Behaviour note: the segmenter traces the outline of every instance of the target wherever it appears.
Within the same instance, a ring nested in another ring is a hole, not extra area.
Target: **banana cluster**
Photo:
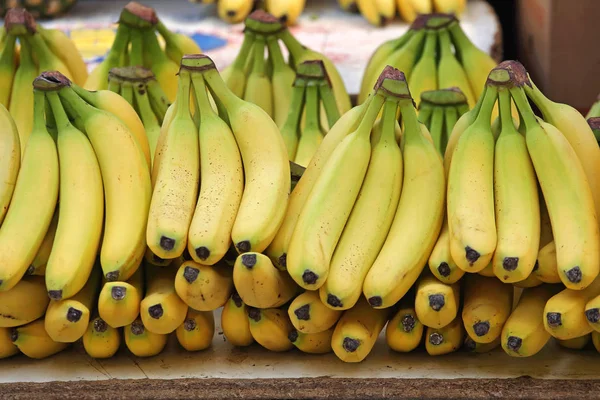
[[[104,59],[90,74],[83,87],[89,91],[108,89],[108,77],[111,70],[116,67],[133,66],[140,66],[150,69],[170,102],[174,101],[177,91],[177,73],[179,69],[179,62],[184,54],[197,54],[202,52],[194,40],[183,34],[170,31],[159,19],[154,9],[132,1],[125,6],[120,15],[115,38],[113,44]],[[157,32],[165,43],[164,49],[159,43]]]
[[[231,24],[239,23],[245,20],[248,15],[257,8],[268,12],[276,17],[283,23],[289,25],[295,25],[298,18],[304,10],[306,4],[306,0],[264,0],[260,1],[252,0],[188,0],[192,3],[200,3],[205,5],[217,3],[217,11],[219,16],[222,20]]]
[[[410,23],[414,21],[420,15],[435,13],[440,13],[453,14],[459,16],[463,13],[466,7],[467,0],[337,0],[342,9],[351,12],[359,12],[371,24],[377,26],[382,26],[399,15],[403,21]]]
[[[86,81],[88,74],[86,65],[74,44],[65,33],[59,30],[44,28],[36,23],[32,15],[23,8],[12,8],[7,13],[4,20],[4,27],[0,34],[0,104],[7,108],[16,123],[22,150],[23,152],[33,126],[33,93],[31,89],[31,84],[41,71],[52,70],[59,71],[78,84],[82,84]]]
[[[222,72],[223,78],[233,93],[237,96],[245,100],[258,105],[272,117],[278,126],[282,127],[288,117],[292,100],[293,86],[299,66],[306,61],[322,61],[330,84],[333,90],[339,114],[343,114],[350,109],[351,103],[343,81],[333,62],[324,55],[307,48],[297,41],[289,31],[277,18],[261,10],[252,13],[245,21],[244,39],[240,50],[233,63]],[[328,129],[327,118],[324,107],[321,107],[321,124]],[[283,55],[281,43],[289,54],[287,62]],[[265,52],[269,54],[265,60]]]
[[[492,58],[473,44],[462,29],[456,17],[446,14],[419,15],[404,35],[396,39],[389,40],[378,47],[370,58],[363,76],[358,102],[364,102],[377,78],[379,71],[386,65],[390,65],[401,70],[406,74],[413,97],[418,103],[422,92],[433,90],[458,87],[466,97],[470,108],[477,102],[477,97],[483,90],[489,71],[497,65]]]

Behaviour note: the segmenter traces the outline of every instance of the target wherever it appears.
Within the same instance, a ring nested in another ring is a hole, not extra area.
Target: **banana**
[[[178,296],[190,307],[199,311],[212,311],[224,305],[229,298],[233,290],[232,269],[223,262],[220,262],[212,266],[207,266],[199,264],[194,261],[185,261],[179,268],[175,277],[175,290]]]
[[[493,181],[494,138],[492,134],[490,122],[492,109],[497,97],[497,89],[490,85],[485,94],[485,98],[478,115],[474,122],[461,134],[453,153],[448,175],[447,204],[447,211],[449,227],[451,255],[457,266],[467,272],[479,272],[490,263],[496,246],[497,238],[494,208]]]
[[[453,14],[458,16],[462,14],[466,7],[466,0],[433,0],[433,5],[436,12],[441,13],[449,14]]]
[[[585,172],[572,146],[557,128],[535,117],[522,89],[511,89],[511,93],[524,120],[526,127],[525,135],[529,152],[544,196],[553,228],[553,232],[556,249],[557,264],[560,278],[567,288],[580,290],[590,285],[598,275],[600,259],[600,240],[594,200]]]
[[[323,139],[323,134],[321,131],[319,117],[319,100],[318,87],[313,85],[306,88],[305,113],[306,117],[304,126],[301,130],[300,137],[298,143],[296,154],[293,161],[297,164],[304,167],[308,165]]]
[[[103,180],[105,200],[105,225],[100,254],[102,268],[107,281],[126,280],[134,273],[143,257],[146,245],[144,236],[150,203],[151,191],[150,175],[143,151],[132,132],[114,115],[91,106],[78,96],[74,90],[67,86],[59,91],[61,100],[72,108],[77,117],[83,121],[86,133],[97,156]],[[131,179],[121,179],[128,175]]]
[[[349,133],[355,131],[364,117],[370,101],[354,108],[342,116],[326,135],[300,180],[291,193],[288,206],[281,226],[268,249],[267,253],[272,260],[281,268],[286,268],[287,264],[287,253],[289,249],[290,240],[301,212],[317,180],[320,176],[324,166],[336,148]]]
[[[393,20],[396,15],[396,0],[375,0],[376,7],[379,11],[380,15],[387,21]]]
[[[585,315],[588,322],[593,329],[600,332],[600,295],[593,298],[586,303],[585,308]]]
[[[405,76],[410,77],[420,48],[425,38],[425,29],[418,29],[410,36],[406,43],[390,54],[388,58],[384,60],[384,65],[389,65],[405,73]],[[381,70],[378,70],[376,74],[363,77],[363,81],[361,85],[361,91],[358,98],[358,103],[361,104],[367,99],[373,87],[376,83]]]
[[[266,249],[273,239],[283,220],[291,181],[289,165],[285,145],[276,125],[265,112],[255,105],[237,98],[227,87],[215,68],[212,60],[205,56],[199,56],[190,60],[198,66],[204,65],[208,69],[203,72],[205,80],[218,99],[225,105],[230,125],[239,147],[245,171],[245,188],[231,234],[233,242],[240,253],[251,251],[260,252]]]
[[[267,11],[271,14],[277,18],[282,22],[288,25],[295,25],[298,18],[302,13],[305,7],[306,0],[265,0],[265,6]]]
[[[438,86],[437,76],[438,74],[436,62],[437,60],[437,52],[438,34],[432,30],[427,30],[423,52],[418,62],[414,66],[408,80],[411,95],[419,107],[421,99],[421,93],[431,90],[435,90],[439,87],[444,88],[449,86]]]
[[[254,0],[219,0],[217,4],[217,9],[219,17],[223,20],[229,23],[233,24],[242,22],[250,13],[254,6]]]
[[[171,259],[180,256],[186,248],[188,234],[198,193],[200,167],[198,137],[198,132],[189,110],[191,77],[187,70],[182,69],[180,73],[177,109],[166,138],[163,159],[158,172],[150,206],[146,236],[147,243],[153,253],[164,259]]]
[[[445,28],[438,31],[440,47],[440,56],[437,74],[438,84],[440,88],[445,88],[458,87],[466,97],[469,107],[473,107],[476,103],[476,99],[470,85],[466,71],[457,59],[452,49],[452,43],[449,31]],[[476,93],[478,96],[481,92]]]
[[[306,291],[295,298],[289,306],[288,310],[288,314],[292,323],[297,331],[304,334],[314,334],[328,330],[336,324],[342,314],[342,310],[333,310],[325,306],[321,301],[317,292]]]
[[[140,304],[144,294],[144,278],[143,274],[144,268],[140,267],[126,282],[105,282],[100,292],[98,300],[98,312],[100,317],[110,326],[114,328],[122,327],[131,324],[139,316]]]
[[[39,32],[37,32],[32,35],[24,37],[25,41],[27,41],[35,54],[37,61],[38,67],[40,71],[57,71],[61,73],[71,81],[75,81],[72,73],[67,66],[58,55],[53,53],[46,42],[44,40]],[[61,50],[65,52],[65,49]]]
[[[458,21],[454,21],[449,25],[448,29],[452,36],[454,45],[456,49],[460,62],[467,75],[473,96],[478,96],[483,93],[489,71],[496,67],[496,62],[486,53],[473,44],[462,29]]]
[[[240,50],[231,65],[222,72],[222,76],[228,87],[237,97],[242,98],[245,92],[247,80],[246,75],[246,65],[253,58],[252,54],[252,50],[254,46],[255,39],[255,35],[245,34]]]
[[[452,322],[458,313],[460,305],[460,282],[450,285],[440,282],[430,273],[425,272],[418,282],[416,288],[415,304],[414,308],[419,321],[425,326],[435,328],[442,328]]]
[[[399,308],[387,325],[386,330],[386,344],[393,350],[399,352],[410,352],[416,349],[421,342],[424,330],[424,326],[419,320],[416,314],[414,304],[414,293],[409,292],[399,303]]]
[[[275,268],[269,258],[263,254],[249,252],[251,253],[245,253],[237,257],[233,270],[233,282],[240,297],[247,306],[262,308],[276,308],[286,303],[294,297],[298,291],[298,287],[286,272]]]
[[[289,112],[283,125],[278,125],[287,150],[289,160],[295,160],[298,146],[300,131],[300,122],[304,109],[306,87],[305,83],[300,80],[296,80],[291,95],[291,100],[289,108]]]
[[[290,350],[294,347],[292,343],[288,338],[290,334],[294,329],[285,310],[274,308],[261,309],[249,307],[248,312],[249,326],[251,334],[255,341],[268,350],[275,352],[282,352]]]
[[[105,111],[118,117],[122,123],[126,126],[136,139],[144,154],[148,166],[151,166],[151,155],[148,136],[147,138],[145,127],[135,110],[125,99],[118,94],[107,90],[90,91],[76,85],[70,85],[76,93],[88,103],[94,107]]]
[[[97,302],[97,298],[100,287],[100,268],[98,267],[92,271],[84,287],[77,293],[69,299],[55,300],[51,300],[48,306],[45,317],[45,328],[52,340],[59,342],[71,343],[76,341],[82,337],[86,331],[88,324]]]
[[[25,275],[45,276],[46,266],[51,252],[58,223],[58,212],[56,210],[46,234],[34,259],[28,269]]]
[[[376,118],[386,99],[378,93],[370,105],[363,119],[356,130],[345,137],[332,153],[315,184],[299,216],[290,241],[286,262],[288,271],[293,279],[304,289],[315,290],[322,286],[327,277],[332,256],[358,195],[368,167],[371,150],[369,137]]]
[[[44,318],[41,318],[33,322],[13,329],[11,333],[11,338],[14,345],[18,348],[20,352],[33,359],[42,359],[53,355],[67,348],[69,344],[57,342],[50,337],[45,328]]]
[[[493,264],[490,263],[489,265],[482,270],[477,273],[480,275],[486,277],[495,277],[494,271],[493,268]]]
[[[329,274],[325,283],[319,290],[322,302],[331,308],[345,310],[353,307],[360,296],[363,282],[385,241],[397,209],[402,187],[403,169],[402,153],[396,143],[395,134],[397,101],[387,100],[384,106],[382,119],[375,125],[372,137],[372,148],[370,161],[364,181],[332,258]]]
[[[429,257],[439,235],[444,215],[445,184],[443,163],[441,157],[428,137],[426,128],[419,123],[411,97],[400,101],[401,114],[405,126],[401,146],[403,152],[404,170],[402,193],[392,225],[383,246],[366,277],[363,286],[363,293],[373,308],[383,308],[391,306],[403,297],[417,279]]]
[[[197,311],[189,308],[185,321],[176,329],[176,336],[179,343],[186,351],[198,351],[208,349],[211,345],[215,330],[213,311]]]
[[[46,129],[44,117],[45,101],[43,92],[35,91],[34,118],[34,127],[28,142],[17,179],[10,206],[0,230],[0,291],[6,291],[15,286],[25,273],[34,259],[47,231],[53,216],[58,194],[59,179],[58,160],[55,142]]]
[[[444,108],[438,106],[433,108],[428,126],[429,131],[432,137],[434,145],[440,154],[444,154],[443,153],[445,149],[444,126],[444,119],[445,113]]]
[[[428,354],[432,356],[435,356],[447,354],[457,351],[462,345],[465,332],[460,316],[457,316],[451,323],[442,328],[427,328],[425,335],[425,347]]]
[[[198,199],[188,233],[188,250],[196,262],[207,265],[213,265],[227,253],[231,243],[231,234],[243,193],[243,168],[240,153],[231,129],[212,109],[206,91],[204,80],[201,75],[192,74],[196,100],[199,104],[200,114],[199,144],[200,152],[200,179],[202,183]]]
[[[119,349],[121,341],[120,330],[110,326],[101,317],[97,317],[89,322],[88,327],[82,339],[85,351],[91,357],[97,359],[102,359],[111,358]]]
[[[10,357],[19,353],[19,349],[13,342],[11,336],[13,329],[5,328],[0,328],[0,359],[4,359]]]
[[[325,354],[332,351],[331,341],[334,330],[333,327],[324,331],[316,333],[303,333],[296,330],[292,330],[288,337],[295,347],[305,353],[314,354]]]
[[[1,226],[9,206],[15,188],[16,182],[21,164],[21,148],[19,135],[16,123],[5,106],[0,105],[0,226]],[[1,55],[0,57],[0,65],[1,63]]]
[[[372,309],[368,302],[361,298],[353,308],[345,311],[339,320],[335,328],[331,341],[331,345],[334,352],[339,359],[345,362],[360,362],[366,358],[373,348],[378,337],[388,320],[389,314],[389,310],[381,309]]]
[[[264,56],[266,44],[265,38],[261,35],[257,35],[253,48],[253,63],[251,71],[247,78],[246,86],[243,98],[246,101],[257,105],[265,111],[269,116],[273,116],[273,89],[269,75],[267,71],[266,61]]]
[[[462,318],[466,330],[468,334],[474,341],[482,343],[489,343],[495,340],[501,333],[504,324],[508,318],[512,309],[513,295],[513,286],[501,283],[498,279],[485,277],[475,274],[471,274],[465,277],[464,292],[464,301],[462,313]]]
[[[559,291],[558,286],[554,285],[542,285],[542,286],[525,290],[521,296],[516,308],[512,311],[503,328],[501,333],[502,343],[502,347],[508,355],[516,357],[528,357],[537,353],[543,348],[550,338],[550,334],[544,329],[544,307],[547,301]]]
[[[296,75],[295,71],[287,64],[283,57],[279,43],[276,37],[271,36],[265,39],[268,47],[269,59],[273,68],[271,80],[272,96],[272,112],[273,118],[278,127],[282,128],[291,110],[296,111],[291,107],[292,103],[292,93],[294,82]]]
[[[107,78],[110,70],[120,64],[121,57],[126,51],[129,45],[130,35],[130,29],[124,24],[119,24],[112,46],[102,62],[96,66],[89,75],[83,87],[87,90],[91,91],[104,90],[108,88],[108,80]]]
[[[494,195],[497,236],[497,243],[492,262],[494,274],[503,282],[510,283],[521,281],[530,275],[535,265],[538,253],[540,237],[540,213],[536,175],[529,157],[525,138],[515,129],[511,114],[511,99],[507,88],[499,88],[499,105],[502,128],[496,143],[494,158]]]
[[[429,258],[428,263],[429,268],[436,278],[442,282],[448,284],[452,284],[460,280],[465,273],[463,270],[458,267],[452,258],[450,250],[450,236],[447,215],[445,215],[442,227],[440,233]]]
[[[433,12],[432,4],[430,0],[397,0],[397,7],[400,15],[403,20],[407,22],[412,22],[421,14],[429,14]]]
[[[34,121],[33,114],[33,108],[34,98],[32,87],[32,83],[38,74],[38,69],[34,63],[32,46],[28,40],[21,40],[21,46],[20,63],[16,71],[12,85],[11,101],[8,109],[17,127],[19,135],[21,147],[21,157],[23,157],[29,137],[32,131]]]
[[[537,278],[546,283],[560,283],[561,279],[558,270],[556,252],[556,243],[552,241],[540,249],[537,258],[537,265],[538,267],[534,272]]]
[[[146,85],[145,90],[134,90],[134,95],[137,112],[139,113],[145,132],[149,149],[150,159],[150,170],[152,170],[157,144],[160,134],[161,128],[159,119],[152,109],[147,87]]]
[[[11,289],[0,293],[0,328],[6,328],[24,325],[37,319],[43,316],[49,303],[44,284],[44,278],[37,276],[29,276],[22,279]]]
[[[17,37],[8,33],[4,41],[4,46],[0,53],[0,102],[5,108],[9,107],[13,83],[15,75],[15,70],[17,70],[16,54],[16,41]]]
[[[154,30],[147,30],[142,33],[143,39],[143,46],[144,56],[148,56],[151,61],[146,61],[144,66],[152,70],[160,86],[163,90],[167,97],[172,103],[178,93],[178,74],[179,70],[178,63],[174,62],[164,53],[159,44]]]
[[[74,43],[63,31],[56,29],[45,28],[38,24],[36,28],[52,53],[58,56],[72,74],[74,82],[78,85],[84,85],[88,77],[88,72],[86,64]]]
[[[144,326],[148,331],[158,334],[168,334],[176,330],[178,326],[184,322],[188,307],[179,297],[176,292],[174,284],[176,270],[171,268],[151,267],[147,264],[146,275],[146,294],[140,304],[140,315]]]
[[[499,337],[491,343],[478,343],[474,341],[467,335],[463,343],[463,349],[469,352],[476,353],[488,353],[492,351],[501,345],[501,337]]]
[[[247,312],[247,307],[242,301],[238,294],[234,292],[228,301],[224,306],[221,315],[221,326],[225,339],[230,342],[233,346],[240,347],[248,346],[254,342],[254,339],[250,331],[249,322]]]
[[[537,287],[545,283],[538,279],[538,277],[532,272],[528,277],[523,280],[516,282],[512,284],[517,288],[523,288],[521,289]]]
[[[146,329],[143,323],[140,319],[136,319],[133,323],[124,327],[124,333],[125,343],[130,352],[132,353],[137,357],[149,357],[157,355],[161,353],[167,343],[168,335],[164,334],[156,334]]]
[[[201,49],[194,39],[182,33],[171,32],[160,20],[156,26],[159,33],[165,41],[165,52],[170,59],[175,63],[179,63],[185,54],[198,54],[202,52]]]
[[[592,117],[587,120],[588,124],[592,130],[593,133],[596,139],[596,141],[600,143],[600,117]]]
[[[386,20],[385,16],[380,13],[378,6],[378,0],[356,0],[356,4],[359,11],[367,21],[373,25],[378,26],[382,26],[385,24]]]
[[[592,338],[591,332],[587,334],[576,338],[564,340],[557,340],[557,343],[562,347],[573,350],[583,350],[590,342]]]
[[[356,4],[356,0],[338,0],[338,3],[343,10],[354,13],[358,12],[358,9]]]
[[[164,121],[167,111],[171,104],[166,95],[164,91],[160,86],[160,85],[155,78],[147,81],[146,83],[151,107],[159,121],[160,124]]]
[[[56,92],[47,92],[46,96],[50,101],[58,130],[57,144],[60,172],[60,197],[58,225],[46,269],[46,285],[49,297],[53,300],[68,299],[81,290],[87,281],[93,267],[100,242],[103,224],[104,200],[101,172],[93,148],[85,135],[71,124]]]

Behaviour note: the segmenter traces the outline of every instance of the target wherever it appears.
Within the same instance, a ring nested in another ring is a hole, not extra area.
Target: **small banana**
[[[266,45],[266,39],[261,35],[257,35],[252,49],[253,53],[253,64],[250,73],[247,78],[243,99],[248,102],[255,104],[262,108],[269,116],[273,116],[273,87],[267,69],[267,64],[264,56]],[[246,33],[248,36],[250,33]]]
[[[297,331],[306,334],[312,334],[322,332],[327,330],[334,326],[342,315],[342,311],[338,310],[333,310],[324,305],[321,301],[317,292],[306,291],[295,298],[288,307],[288,314],[292,323]]]
[[[432,30],[427,30],[423,52],[419,60],[414,66],[412,72],[409,76],[409,87],[413,98],[419,107],[422,92],[439,89],[437,87],[444,88],[448,86],[438,86],[437,75],[438,75],[437,66],[437,55],[438,33]]]
[[[53,29],[45,28],[40,25],[37,25],[37,30],[52,52],[57,55],[72,74],[74,82],[78,85],[84,85],[88,77],[88,72],[86,64],[74,43],[66,34],[66,33],[58,29]]]
[[[233,346],[242,347],[248,346],[254,342],[254,339],[250,331],[249,322],[247,312],[247,307],[242,301],[238,294],[234,292],[228,301],[224,306],[221,315],[221,325],[224,336]]]
[[[143,274],[144,268],[140,267],[126,282],[105,282],[100,292],[98,300],[98,308],[99,316],[110,326],[114,328],[122,327],[131,324],[139,316],[140,304],[144,295],[144,278]]]
[[[332,351],[332,336],[334,331],[333,327],[324,331],[316,333],[302,333],[295,329],[290,333],[288,337],[295,347],[304,353],[315,354],[324,354]]]
[[[452,285],[445,284],[439,281],[430,273],[425,273],[418,282],[416,287],[415,306],[415,311],[419,321],[425,326],[435,328],[442,328],[452,322],[458,313],[460,305],[460,285],[458,282]]]
[[[101,317],[97,317],[89,321],[88,327],[83,336],[82,340],[86,353],[91,357],[97,359],[103,359],[110,358],[118,351],[121,341],[120,330],[110,326]]]
[[[145,59],[144,66],[152,70],[158,82],[169,100],[174,101],[178,91],[178,73],[179,69],[178,64],[169,58],[160,47],[156,34],[153,30],[147,30],[142,33],[143,39],[143,48]],[[148,57],[150,61],[147,61]]]
[[[562,347],[573,350],[583,350],[590,342],[592,338],[591,332],[587,334],[576,338],[564,340],[557,340],[557,343]]]
[[[313,156],[316,152],[323,139],[323,134],[321,130],[319,118],[319,107],[320,103],[319,98],[319,88],[313,85],[306,88],[305,101],[305,121],[304,125],[300,130],[300,135],[295,156],[293,161],[297,164],[304,167],[308,166]]]
[[[425,335],[425,347],[428,354],[432,356],[435,356],[447,354],[457,351],[462,345],[465,332],[460,316],[457,316],[451,323],[442,328],[427,328]]]
[[[175,63],[179,63],[185,54],[198,54],[202,52],[199,46],[194,39],[182,33],[171,32],[160,20],[156,26],[157,30],[164,40],[165,42],[165,52],[170,59]]]
[[[41,318],[28,324],[13,329],[11,333],[11,338],[14,345],[18,348],[20,352],[33,359],[42,359],[53,355],[67,348],[69,344],[54,341],[46,331],[45,326],[44,319]]]
[[[306,2],[306,0],[265,0],[265,7],[268,12],[277,18],[282,22],[288,25],[295,25],[298,18],[304,10]]]
[[[458,87],[464,94],[470,107],[474,107],[476,100],[474,93],[471,88],[467,74],[464,68],[457,59],[452,49],[452,43],[449,31],[447,29],[443,29],[438,32],[440,47],[440,58],[437,73],[438,83],[440,88]],[[477,92],[476,95],[479,96],[481,92]]]
[[[168,335],[164,334],[159,334],[153,333],[146,329],[143,323],[140,319],[136,319],[132,324],[125,326],[123,334],[125,339],[125,343],[130,352],[134,354],[137,357],[149,357],[157,355],[161,353],[167,343]]]
[[[4,359],[10,357],[19,353],[18,347],[14,344],[11,336],[13,329],[7,328],[0,328],[0,359]]]
[[[250,307],[248,311],[249,326],[251,334],[255,341],[268,350],[275,352],[282,352],[287,351],[294,347],[292,343],[288,338],[290,334],[294,329],[285,311],[280,309],[274,308],[261,309]]]
[[[12,289],[0,293],[0,328],[6,328],[24,325],[33,321],[43,316],[49,303],[49,299],[46,293],[44,282],[44,278],[39,276],[28,276],[19,281]]]
[[[217,4],[217,8],[219,17],[223,20],[229,23],[233,24],[242,22],[250,13],[254,6],[254,0],[219,0]]]
[[[186,351],[198,351],[207,349],[211,345],[215,330],[214,321],[214,316],[212,311],[197,311],[189,308],[186,318],[182,324],[176,329],[176,336],[179,343]]]
[[[229,298],[233,290],[233,286],[232,269],[222,261],[212,266],[207,266],[199,264],[193,261],[185,261],[179,268],[175,277],[174,285],[177,295],[190,307],[199,311],[212,311],[224,305]]]
[[[401,301],[398,310],[387,324],[386,331],[386,342],[391,349],[398,352],[410,352],[416,349],[421,342],[424,330],[424,326],[419,320],[416,313],[414,305],[414,293],[409,292]]]

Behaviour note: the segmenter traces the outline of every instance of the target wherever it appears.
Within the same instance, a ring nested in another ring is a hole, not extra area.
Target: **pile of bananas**
[[[116,34],[113,44],[105,58],[89,75],[84,87],[89,90],[96,90],[107,89],[109,72],[112,68],[127,66],[142,66],[151,70],[170,102],[174,100],[177,92],[177,73],[179,69],[179,62],[184,54],[196,54],[202,52],[194,40],[183,34],[170,31],[158,18],[154,9],[132,1],[125,6],[120,15]],[[157,33],[161,36],[165,43],[164,49],[159,43]]]
[[[323,61],[317,60],[301,63],[298,67],[296,77],[293,86],[288,114],[283,124],[280,128],[288,154],[289,159],[299,166],[306,167],[317,150],[326,132],[325,124],[321,124],[321,106],[327,118],[326,126],[333,126],[340,116],[328,76]],[[304,114],[305,120],[301,121]]]
[[[467,99],[460,89],[455,87],[446,89],[427,91],[421,93],[421,99],[419,109],[419,121],[427,126],[436,147],[440,154],[444,155],[448,141],[451,136],[453,128],[460,117],[469,110]]]
[[[0,50],[0,103],[8,109],[17,125],[22,150],[23,152],[33,125],[33,93],[31,89],[31,84],[38,75],[39,71],[56,70],[62,73],[79,84],[83,84],[88,76],[87,67],[72,41],[61,30],[44,28],[36,23],[32,15],[24,9],[13,8],[7,12],[4,22],[4,27],[1,34]]]
[[[386,64],[402,70],[407,76],[413,97],[418,101],[422,92],[432,90],[458,87],[467,98],[469,106],[473,107],[479,94],[482,93],[489,71],[496,66],[496,62],[486,53],[476,47],[468,38],[455,17],[451,15],[435,14],[419,16],[404,35],[396,39],[389,40],[378,47],[370,58],[363,77],[358,102],[362,103],[368,96],[370,89],[377,79],[378,73]]]
[[[365,19],[370,23],[376,26],[381,26],[394,19],[398,13],[403,21],[411,23],[421,14],[441,13],[452,14],[460,16],[466,7],[467,0],[338,0],[339,5],[346,11],[355,12],[360,12]]]
[[[217,3],[217,9],[219,17],[224,21],[232,24],[242,22],[254,10],[258,8],[268,12],[276,17],[283,23],[289,25],[294,25],[305,8],[306,0],[213,0],[188,0],[193,3],[212,4]]]
[[[292,89],[296,74],[299,65],[306,61],[322,61],[333,90],[339,113],[343,114],[351,108],[350,99],[340,75],[332,61],[324,55],[303,46],[279,20],[261,9],[252,13],[245,21],[244,39],[240,50],[233,63],[223,71],[223,76],[228,86],[238,97],[258,105],[272,117],[280,128],[288,117],[292,96]],[[280,44],[280,40],[289,54],[287,62],[284,58]],[[265,60],[265,51],[269,53]],[[326,122],[326,115],[321,119]]]

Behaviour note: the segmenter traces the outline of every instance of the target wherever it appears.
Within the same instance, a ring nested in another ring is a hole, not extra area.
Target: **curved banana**
[[[53,53],[58,56],[71,73],[72,73],[74,82],[78,85],[84,85],[88,77],[88,73],[87,66],[80,53],[72,40],[62,31],[58,29],[45,28],[40,25],[37,25],[37,29],[51,51]]]
[[[0,328],[6,328],[24,325],[37,319],[43,316],[46,311],[49,302],[44,283],[44,278],[40,276],[27,276],[22,279],[11,289],[0,293]]]
[[[16,124],[6,107],[0,104],[0,226],[1,226],[12,198],[21,164],[20,138]]]
[[[202,52],[201,49],[194,39],[182,33],[171,32],[160,20],[156,26],[157,30],[164,40],[165,42],[165,52],[172,61],[178,64],[185,54],[198,54]]]
[[[98,300],[98,312],[100,317],[110,326],[114,328],[122,327],[131,324],[139,316],[140,304],[144,296],[144,278],[143,274],[144,268],[140,267],[126,282],[105,282],[100,292]]]
[[[261,35],[257,35],[253,48],[253,64],[247,79],[243,100],[257,105],[265,111],[269,116],[273,116],[273,108],[274,104],[273,97],[273,87],[267,69],[267,64],[264,56],[266,45],[265,38]]]
[[[143,46],[144,56],[148,56],[150,61],[145,61],[145,67],[151,69],[160,85],[170,102],[174,101],[178,91],[178,76],[179,68],[178,63],[173,61],[164,53],[159,44],[154,30],[147,30],[142,33],[143,39]]]
[[[425,335],[425,347],[428,354],[432,356],[435,356],[447,354],[457,351],[463,345],[464,329],[460,316],[457,316],[451,323],[442,328],[427,328]]]
[[[425,273],[418,282],[416,287],[415,306],[415,311],[419,321],[425,326],[435,328],[442,328],[452,322],[458,313],[460,306],[460,282],[450,285],[440,282],[430,273]]]
[[[399,352],[410,352],[414,350],[420,345],[424,331],[424,327],[417,317],[414,306],[404,306],[399,309],[388,323],[386,329],[386,344],[393,350]]]
[[[333,310],[322,303],[317,292],[306,291],[295,298],[288,307],[288,314],[292,323],[297,331],[306,334],[312,334],[322,332],[327,330],[334,326],[342,315],[342,310]]]
[[[327,330],[316,333],[303,333],[296,330],[292,330],[288,337],[295,347],[304,353],[315,354],[325,354],[332,351],[331,341],[334,330],[333,326]]]
[[[251,334],[255,341],[268,350],[275,352],[282,352],[287,351],[294,347],[288,337],[294,329],[285,311],[280,309],[274,308],[261,309],[249,307],[248,312],[249,326]]]
[[[69,344],[57,342],[53,340],[46,331],[43,317],[26,325],[14,328],[11,333],[11,338],[14,345],[18,348],[20,352],[33,359],[42,359],[53,355],[67,348]]]
[[[440,57],[437,72],[438,84],[440,88],[445,88],[458,87],[466,97],[469,107],[474,107],[476,103],[476,98],[471,88],[465,69],[456,58],[452,48],[452,43],[449,31],[445,28],[438,31],[440,47]],[[482,92],[477,92],[476,95],[479,96]]]
[[[176,329],[176,336],[179,343],[186,351],[198,351],[208,349],[211,345],[215,330],[213,311],[197,311],[189,307],[186,318],[182,324]]]
[[[188,307],[179,297],[176,292],[174,284],[176,271],[171,268],[151,267],[147,264],[146,277],[146,294],[140,304],[140,315],[144,326],[148,331],[158,334],[168,334],[176,330],[178,326],[184,322]]]
[[[50,225],[34,259],[27,270],[26,275],[44,276],[48,260],[51,252],[58,223],[58,208],[57,208],[51,221]]]
[[[288,25],[295,25],[296,21],[303,11],[305,7],[306,0],[266,0],[265,3],[266,10],[271,14],[277,18],[282,22]]]
[[[223,20],[229,23],[233,24],[242,22],[250,13],[254,6],[254,0],[219,0],[217,4],[217,9],[219,17]]]
[[[423,52],[418,62],[414,65],[408,81],[411,94],[418,107],[421,101],[421,93],[431,90],[435,90],[439,88],[445,88],[448,86],[438,86],[438,78],[437,57],[436,55],[438,43],[438,33],[432,30],[427,30]]]
[[[101,317],[97,317],[89,322],[88,327],[83,336],[82,340],[86,353],[91,357],[97,359],[102,359],[111,358],[119,349],[121,341],[120,330],[110,326]]]
[[[123,335],[125,339],[125,343],[130,352],[134,354],[137,357],[149,357],[157,355],[161,353],[167,343],[168,335],[153,333],[146,328],[140,319],[136,319],[133,323],[124,327]]]
[[[246,73],[246,65],[250,63],[253,58],[253,54],[252,50],[254,46],[255,35],[251,35],[245,35],[239,51],[232,64],[222,71],[221,75],[227,86],[238,98],[243,98],[245,91],[247,82]]]
[[[12,339],[12,335],[13,329],[5,328],[0,328],[0,359],[4,359],[10,357],[19,353],[18,347],[13,343]]]
[[[185,261],[179,268],[175,277],[175,290],[179,297],[190,307],[199,311],[212,311],[224,305],[229,298],[233,290],[233,281],[231,268],[224,263],[220,262],[212,266],[207,266],[199,264],[193,261]]]
[[[254,342],[254,339],[250,331],[249,322],[247,312],[247,307],[242,301],[238,294],[234,292],[223,308],[221,315],[221,326],[225,339],[235,346],[240,347],[248,346]]]

